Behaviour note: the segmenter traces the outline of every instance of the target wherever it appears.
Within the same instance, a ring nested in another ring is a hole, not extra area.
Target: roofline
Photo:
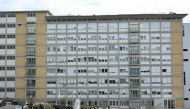
[[[22,11],[0,11],[0,13],[33,13],[36,12],[34,13],[46,12],[51,15],[54,15],[48,10],[26,10]]]
[[[72,15],[69,15],[65,16],[67,15],[61,16],[46,16],[46,20],[50,20],[63,19],[94,19],[111,18],[115,19],[113,18],[163,18],[170,17],[170,18],[174,17],[178,17],[182,19],[189,14],[119,14],[117,15],[83,15],[85,16],[81,15],[74,15],[76,16]]]

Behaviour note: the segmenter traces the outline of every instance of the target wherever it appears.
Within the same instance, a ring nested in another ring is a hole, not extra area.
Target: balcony
[[[130,43],[139,43],[139,39],[137,38],[131,38],[129,39]]]
[[[132,99],[139,99],[140,98],[140,94],[131,94],[130,97]]]
[[[139,87],[140,85],[140,83],[132,83],[134,82],[130,83],[130,86],[133,87]]]
[[[134,33],[139,32],[139,28],[129,28],[129,32],[130,32]]]
[[[36,30],[34,29],[27,29],[26,32],[28,34],[35,34],[36,32]]]
[[[35,55],[36,53],[36,51],[26,51],[26,55]]]
[[[130,61],[130,64],[133,65],[139,65],[140,63],[140,61]]]
[[[29,83],[26,84],[27,88],[34,88],[35,86],[35,84]]]
[[[36,44],[36,41],[34,40],[26,40],[26,44],[32,45]]]
[[[130,54],[139,54],[141,52],[138,50],[130,50]]]
[[[140,75],[140,71],[139,68],[130,68],[130,76],[139,76]]]
[[[26,66],[35,66],[36,63],[34,62],[26,62]]]
[[[28,72],[24,75],[27,77],[35,77],[35,72]]]

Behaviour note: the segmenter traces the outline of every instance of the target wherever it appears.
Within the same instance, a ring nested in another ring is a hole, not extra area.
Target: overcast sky
[[[161,12],[170,13],[168,12],[185,13],[190,14],[190,0],[0,0],[0,11],[22,10],[39,10],[43,9],[48,10],[54,15],[65,15],[70,14],[75,15],[79,14],[80,15],[90,15],[94,14],[99,15],[106,14],[134,14],[153,13],[157,13]],[[190,23],[190,15],[189,15],[185,18],[184,19],[184,23]]]

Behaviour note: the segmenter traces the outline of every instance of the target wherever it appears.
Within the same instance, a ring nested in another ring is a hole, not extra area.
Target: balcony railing
[[[138,50],[130,50],[130,54],[139,54],[141,52]]]
[[[140,64],[140,61],[130,61],[130,64],[133,65]]]
[[[37,42],[34,40],[26,40],[26,44],[35,44]]]
[[[36,54],[36,51],[26,51],[27,56],[28,55],[32,55]]]
[[[36,30],[34,29],[27,29],[26,32],[30,34],[32,34],[36,33]]]
[[[139,76],[140,74],[140,72],[130,72],[130,76]]]
[[[140,98],[140,94],[132,94],[131,93],[130,98],[136,99]]]
[[[139,43],[139,39],[129,39],[130,41],[130,43]]]
[[[35,87],[35,84],[28,83],[25,85],[29,88]]]
[[[36,64],[35,62],[26,62],[27,67],[28,66],[32,66]]]
[[[139,87],[140,85],[140,83],[134,82],[136,83],[132,82],[130,84],[131,87]]]
[[[24,75],[27,77],[35,77],[35,72],[31,73],[28,72]]]
[[[129,28],[129,31],[132,32],[139,32],[139,28]]]
[[[34,98],[35,96],[35,94],[31,94],[33,95],[26,95],[26,97],[30,97]]]

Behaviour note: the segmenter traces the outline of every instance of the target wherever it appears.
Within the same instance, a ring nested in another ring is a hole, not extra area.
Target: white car
[[[15,109],[21,109],[23,108],[19,105],[16,105]]]

